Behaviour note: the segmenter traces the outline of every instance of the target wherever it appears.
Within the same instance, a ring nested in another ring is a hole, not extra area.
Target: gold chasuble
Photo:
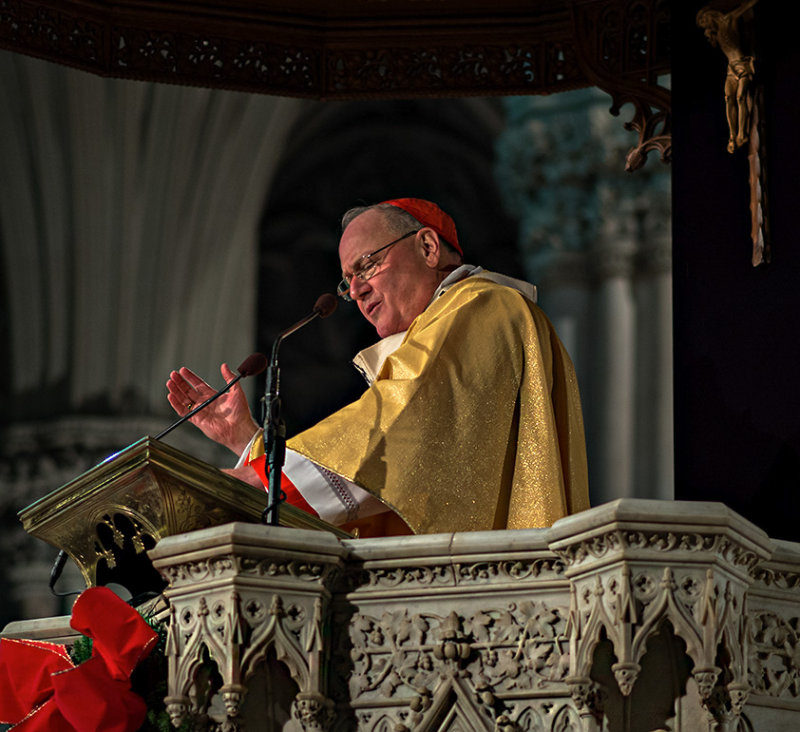
[[[474,275],[452,286],[413,321],[401,345],[384,361],[373,384],[362,397],[290,440],[288,447],[370,491],[400,515],[415,533],[428,533],[513,528],[547,527],[559,518],[589,508],[584,434],[578,387],[571,361],[545,314],[518,291]]]

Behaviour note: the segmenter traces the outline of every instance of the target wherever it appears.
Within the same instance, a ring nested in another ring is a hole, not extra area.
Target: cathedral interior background
[[[456,218],[469,261],[531,280],[576,363],[584,401],[593,503],[621,496],[672,498],[670,215],[670,167],[656,160],[633,174],[624,170],[624,156],[636,139],[609,110],[610,96],[592,88],[553,95],[324,102],[100,77],[6,51],[0,55],[1,95],[10,102],[0,120],[2,279],[2,446],[0,450],[3,580],[11,588],[0,603],[0,621],[51,614],[59,608],[46,587],[54,550],[24,534],[15,513],[121,448],[171,422],[163,385],[170,370],[185,364],[217,383],[222,360],[234,365],[254,350],[267,351],[275,334],[304,315],[320,293],[331,290],[339,272],[336,251],[339,215],[349,206],[406,194],[435,199]],[[330,319],[295,336],[282,347],[285,411],[290,434],[351,399],[362,387],[347,360],[372,337],[356,312],[344,306]],[[166,440],[214,464],[231,465],[232,456],[220,454],[188,424]],[[254,406],[263,384],[248,385]]]
[[[336,679],[363,680],[377,707],[359,707],[367,729],[395,729],[420,689],[373,688],[370,669],[352,667],[354,646],[364,658],[389,657],[397,613],[439,618],[413,677],[433,669],[440,642],[471,641],[469,661],[486,687],[429,686],[442,703],[426,711],[426,730],[456,718],[468,729],[497,729],[508,710],[520,728],[565,729],[568,721],[617,720],[627,729],[677,728],[795,729],[800,707],[797,516],[800,511],[800,353],[793,314],[800,308],[796,207],[799,47],[780,3],[711,0],[718,12],[746,11],[755,67],[756,144],[731,153],[725,94],[728,58],[697,23],[704,0],[681,4],[657,0],[497,0],[490,12],[472,0],[423,2],[356,0],[332,13],[324,0],[273,3],[225,2],[207,1],[199,13],[165,2],[15,0],[0,17],[0,320],[0,623],[67,611],[46,587],[56,549],[24,533],[16,512],[120,449],[172,421],[163,386],[169,370],[183,363],[220,384],[217,368],[269,348],[276,333],[302,316],[337,279],[338,216],[351,204],[402,195],[428,196],[454,214],[470,261],[531,280],[576,363],[584,403],[593,509],[544,532],[528,531],[525,557],[509,533],[348,542],[358,575],[356,593],[347,579],[333,605],[341,640]],[[291,433],[357,394],[362,385],[346,360],[372,336],[353,309],[342,308],[283,344],[284,396]],[[169,536],[154,550],[176,581],[171,601],[193,615],[209,590],[181,536]],[[227,531],[238,532],[237,556],[256,560],[245,569],[229,562],[231,582],[252,581],[265,533],[246,523],[201,532],[207,568],[231,553]],[[169,435],[168,442],[214,465],[232,464],[188,426]],[[532,699],[522,704],[516,677],[519,640],[535,624],[539,638],[525,648],[546,664],[525,666]],[[320,679],[286,677],[285,712]],[[270,550],[282,556],[299,534],[283,528]],[[216,587],[218,607],[238,607],[226,579]],[[330,547],[331,568],[340,558],[338,540],[324,533],[315,549]],[[574,602],[582,603],[585,626],[566,622]],[[80,588],[81,579],[69,564],[61,586]],[[273,578],[261,573],[259,594],[275,596]],[[457,588],[455,595],[430,590],[440,576]],[[578,653],[550,653],[568,634]],[[324,621],[307,603],[308,634]],[[268,644],[261,648],[271,673],[280,666]],[[555,700],[540,694],[550,681],[558,687]],[[474,707],[489,696],[494,717]],[[264,383],[247,385],[255,405]],[[611,697],[590,692],[598,678]],[[231,659],[242,649],[232,632]]]

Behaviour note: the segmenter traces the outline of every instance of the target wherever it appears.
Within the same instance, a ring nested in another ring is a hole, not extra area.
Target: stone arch
[[[657,630],[649,637],[639,673],[628,698],[622,695],[614,676],[613,665],[616,660],[611,642],[603,631],[594,652],[591,676],[593,680],[602,685],[605,693],[604,712],[609,728],[634,732],[668,727],[668,720],[674,717],[676,707],[687,695],[687,685],[691,676],[692,661],[687,654],[685,641],[676,635],[669,618],[658,622]],[[687,714],[691,711],[684,707],[683,714]]]
[[[551,727],[552,732],[561,732],[562,730],[566,732],[583,729],[581,721],[576,711],[570,705],[563,705],[556,714]]]

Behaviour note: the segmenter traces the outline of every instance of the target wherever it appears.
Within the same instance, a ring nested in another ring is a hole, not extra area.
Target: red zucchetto
[[[414,217],[424,226],[434,230],[459,252],[463,257],[463,251],[458,241],[456,227],[453,219],[436,204],[426,200],[414,198],[402,198],[384,201],[381,204],[388,204],[400,208]]]

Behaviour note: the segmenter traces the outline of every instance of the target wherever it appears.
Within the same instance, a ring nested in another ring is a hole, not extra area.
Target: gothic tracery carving
[[[686,645],[686,652],[693,663],[692,674],[705,708],[719,722],[739,719],[749,694],[745,600],[749,574],[763,556],[754,548],[725,535],[712,532],[683,532],[617,529],[599,533],[557,550],[573,570],[583,568],[573,579],[570,615],[571,664],[569,681],[577,707],[597,717],[598,709],[592,706],[590,677],[593,654],[603,632],[612,643],[616,660],[611,668],[622,695],[629,696],[638,677],[648,641],[666,620]],[[640,559],[642,549],[665,556],[658,567]],[[672,554],[683,558],[673,569],[667,557]],[[607,565],[608,556],[629,557],[624,561]],[[713,568],[709,562],[715,556],[725,569]],[[720,658],[728,659],[723,669]]]

